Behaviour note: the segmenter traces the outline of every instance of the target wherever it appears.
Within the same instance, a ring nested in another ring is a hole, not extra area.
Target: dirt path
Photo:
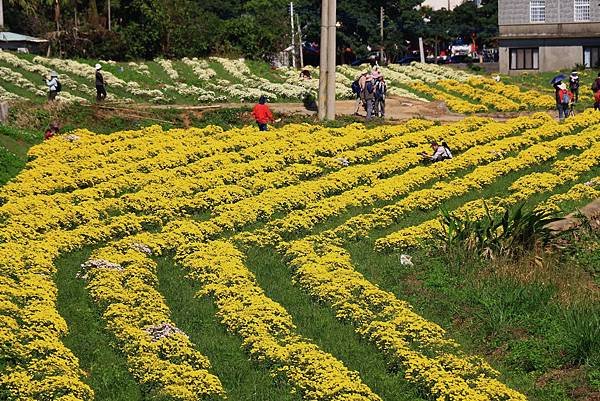
[[[429,102],[418,101],[410,98],[396,97],[391,97],[386,100],[386,120],[399,121],[403,121],[417,117],[444,122],[455,122],[464,119],[466,115],[450,112],[444,102],[437,101]],[[316,111],[307,110],[301,103],[272,103],[268,104],[275,113],[285,114],[316,115]],[[336,116],[350,116],[354,114],[355,108],[355,100],[338,100],[336,103]],[[503,121],[523,115],[533,114],[534,112],[523,111],[525,112],[503,113],[492,113],[478,114],[476,115],[491,117],[498,121]],[[235,103],[231,104],[221,104],[221,108],[231,108],[240,107],[242,104]],[[362,108],[359,112],[362,117],[366,116],[365,112]]]
[[[466,115],[450,112],[442,101],[425,102],[403,97],[391,97],[386,100],[386,121],[391,122],[401,122],[413,118],[424,118],[448,123],[462,120]],[[139,110],[150,109],[172,109],[196,113],[202,113],[220,109],[233,109],[253,105],[248,103],[223,103],[211,105],[153,105],[147,104],[104,106],[102,107],[115,110],[121,108],[125,111],[133,109]],[[302,103],[270,103],[269,105],[273,112],[281,116],[290,115],[316,116],[316,111],[307,110]],[[336,105],[336,116],[353,116],[355,109],[355,100],[337,100]],[[498,121],[502,121],[522,115],[532,114],[534,112],[518,112],[516,113],[490,113],[477,115],[491,117]],[[359,112],[361,117],[365,118],[366,112],[362,108]]]

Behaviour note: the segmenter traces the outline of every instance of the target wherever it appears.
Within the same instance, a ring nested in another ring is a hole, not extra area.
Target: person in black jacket
[[[574,102],[577,103],[578,101],[578,95],[580,84],[580,79],[577,71],[573,71],[570,76],[569,79],[569,88],[570,90],[573,94],[575,98]]]
[[[100,64],[96,64],[95,67],[96,72],[95,77],[95,82],[97,93],[97,100],[98,102],[102,101],[106,99],[107,93],[105,87],[105,82],[103,77],[100,71],[102,68]]]

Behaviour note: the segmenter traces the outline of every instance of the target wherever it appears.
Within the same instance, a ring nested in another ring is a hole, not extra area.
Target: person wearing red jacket
[[[268,131],[267,122],[274,122],[273,116],[269,108],[266,104],[266,100],[265,96],[261,96],[258,103],[253,109],[252,114],[256,121],[260,131]]]
[[[557,98],[557,106],[559,113],[559,121],[563,122],[562,121],[569,116],[569,108],[571,103],[574,99],[573,93],[567,89],[566,84],[561,82],[557,87],[558,91],[556,96]]]

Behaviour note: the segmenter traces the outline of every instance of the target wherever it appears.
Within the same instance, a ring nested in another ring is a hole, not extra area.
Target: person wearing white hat
[[[58,75],[55,71],[51,71],[50,78],[50,79],[45,80],[46,84],[48,87],[48,101],[54,101],[57,95],[60,90],[60,83],[58,79]]]
[[[563,122],[562,121],[569,116],[569,107],[573,99],[573,95],[567,88],[566,84],[561,82],[558,86],[559,91],[558,94],[558,99],[560,103],[557,106],[559,114],[559,121]]]
[[[578,95],[580,84],[580,80],[577,71],[573,71],[570,76],[569,79],[569,88],[572,93],[573,93],[574,97],[574,102],[577,103],[578,101]]]
[[[96,64],[95,67],[96,72],[95,75],[95,82],[97,93],[97,101],[100,102],[106,99],[107,93],[105,87],[106,84],[102,74],[101,73],[102,66],[100,64]]]

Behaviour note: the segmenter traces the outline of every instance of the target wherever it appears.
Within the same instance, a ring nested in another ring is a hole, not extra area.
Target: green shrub
[[[524,372],[545,371],[560,366],[562,362],[559,354],[552,349],[549,349],[546,339],[529,338],[520,340],[511,343],[509,348],[510,352],[507,358],[507,362],[513,367]]]
[[[14,127],[2,124],[0,124],[0,135],[4,135],[12,138],[18,140],[24,141],[30,143],[35,143],[41,140],[41,135],[31,132],[24,130],[18,129]]]
[[[600,304],[584,304],[582,303],[571,307],[564,312],[563,319],[564,328],[568,334],[568,338],[567,351],[570,362],[579,364],[587,362],[592,359],[600,359]]]
[[[25,163],[15,155],[3,147],[0,147],[0,185],[5,183],[18,174],[18,173],[23,167]]]
[[[542,321],[546,313],[545,309],[555,292],[555,289],[549,286],[535,283],[525,284],[513,279],[494,278],[487,281],[474,294],[476,303],[481,307],[477,314],[481,321],[486,334],[497,334],[512,327],[531,327],[538,321]]]
[[[547,212],[543,211],[524,211],[524,203],[511,210],[507,209],[500,217],[492,215],[484,202],[487,213],[483,218],[472,219],[468,217],[456,216],[445,210],[441,211],[441,221],[443,229],[436,237],[443,243],[448,250],[458,249],[460,254],[468,255],[481,256],[492,259],[498,256],[518,257],[529,251],[533,250],[539,243],[546,244],[550,237],[550,231],[545,226],[556,219]]]

